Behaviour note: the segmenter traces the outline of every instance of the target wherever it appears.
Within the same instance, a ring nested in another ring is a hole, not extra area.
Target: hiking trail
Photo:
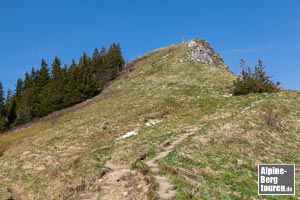
[[[159,173],[159,166],[155,161],[160,159],[166,156],[172,151],[173,151],[178,144],[188,137],[193,134],[201,128],[201,126],[197,126],[199,127],[190,127],[183,130],[183,133],[167,146],[153,158],[150,160],[146,161],[146,163],[152,172],[153,174],[154,179],[159,185],[157,190],[158,198],[167,200],[172,198],[175,194],[175,190],[173,185],[170,182],[167,177]]]

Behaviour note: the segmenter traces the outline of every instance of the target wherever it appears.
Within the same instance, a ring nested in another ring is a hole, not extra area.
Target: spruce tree
[[[52,81],[53,79],[57,79],[61,78],[61,62],[59,58],[57,57],[55,57],[53,62],[52,64],[51,77]]]
[[[26,88],[22,93],[22,94],[16,103],[16,113],[17,117],[16,122],[17,124],[26,122],[33,118],[34,117],[33,108],[34,108],[33,105],[35,101],[36,97],[36,94],[32,87],[28,88]]]
[[[24,89],[24,82],[20,77],[17,81],[16,87],[14,95],[16,99],[17,102],[20,97],[21,97],[23,89]]]
[[[102,46],[100,53],[101,58],[102,57],[106,55],[107,53],[105,46]]]
[[[80,100],[82,101],[88,98],[89,98],[93,97],[96,93],[98,88],[99,88],[96,78],[95,74],[95,70],[92,65],[91,59],[89,58],[85,52],[84,52],[79,62],[79,67],[80,77],[78,77],[79,82],[78,83],[79,88],[80,92]]]
[[[44,59],[43,58],[41,62],[41,66],[40,68],[37,72],[35,84],[36,88],[39,90],[43,89],[43,87],[47,84],[50,79],[48,64],[46,63]]]
[[[34,113],[33,111],[34,105],[33,105],[37,100],[38,93],[35,87],[35,83],[37,78],[37,74],[38,72],[33,66],[30,73],[26,72],[25,74],[25,78],[22,86],[20,85],[15,89],[21,89],[20,96],[18,96],[18,90],[16,90],[17,99],[16,106],[17,119],[17,123],[21,123],[25,122],[29,120],[33,117]],[[16,83],[18,84],[22,84],[21,80],[20,82]]]
[[[99,64],[100,58],[100,54],[97,48],[96,47],[93,53],[91,62],[93,62],[91,64],[96,68]]]
[[[4,129],[5,131],[6,126],[5,113],[5,106],[4,91],[2,83],[0,81],[0,131],[1,133]]]
[[[5,116],[5,102],[4,93],[4,89],[2,84],[0,81],[0,115],[1,117]]]
[[[43,116],[47,114],[51,111],[50,103],[49,94],[49,85],[48,85],[50,78],[49,70],[48,65],[45,61],[46,60],[42,59],[40,68],[37,72],[36,78],[34,84],[33,90],[37,95],[35,100],[34,98],[33,109],[33,116],[35,117],[39,117]]]
[[[17,115],[16,117],[16,101],[13,93],[11,89],[8,89],[7,94],[5,105],[6,120],[8,125],[8,126],[12,124],[16,119]]]
[[[32,67],[31,72],[31,73],[26,72],[25,74],[24,85],[24,89],[31,88],[33,87],[36,79],[37,73],[37,72],[34,67]]]
[[[51,77],[50,81],[46,89],[43,91],[48,93],[49,101],[50,105],[47,105],[51,108],[51,112],[52,111],[65,107],[63,106],[63,102],[65,91],[64,89],[65,85],[65,73],[64,75],[63,70],[61,67],[61,62],[56,56],[52,64]]]
[[[100,65],[96,66],[96,77],[98,81],[99,85],[100,92],[108,83],[109,81],[109,72],[108,61],[108,57],[106,49],[103,45],[100,53],[99,64]]]
[[[22,79],[18,79],[18,80],[15,92],[16,104],[16,116],[17,114],[16,124],[23,123],[30,120],[33,116],[33,104],[36,100],[37,96],[37,94],[34,89],[34,84],[36,77],[36,71],[33,66],[31,72],[31,73],[26,72],[24,82]]]
[[[118,44],[113,43],[110,47],[107,56],[108,54],[108,62],[109,76],[109,80],[111,80],[115,79],[118,75],[118,74],[123,68],[125,63],[123,58],[122,55],[120,45]]]
[[[67,78],[65,90],[66,90],[64,98],[64,106],[66,107],[80,102],[80,93],[78,85],[79,83],[79,79],[78,79],[80,75],[78,67],[74,59],[73,59],[70,67],[67,73]]]

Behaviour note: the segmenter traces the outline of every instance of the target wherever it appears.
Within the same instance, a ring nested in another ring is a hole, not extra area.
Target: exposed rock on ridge
[[[180,63],[197,62],[205,64],[214,67],[225,70],[230,71],[228,66],[224,62],[218,53],[213,50],[209,43],[204,40],[196,38],[182,44],[175,44],[165,47],[160,48],[148,53],[133,60],[127,63],[123,69],[122,73],[130,72],[134,70],[137,63],[142,62],[146,60],[150,57],[157,58],[149,65],[154,66],[161,63],[172,65],[177,65]]]
[[[188,52],[189,59],[191,60],[191,61],[204,63],[212,66],[224,69],[228,69],[228,67],[224,62],[220,55],[213,50],[209,43],[201,39],[200,39],[196,38],[198,39],[194,39],[190,40],[187,44],[189,49]]]

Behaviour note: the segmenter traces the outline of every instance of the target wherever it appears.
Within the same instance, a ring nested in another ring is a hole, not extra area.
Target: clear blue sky
[[[258,58],[262,59],[267,67],[267,72],[272,75],[274,80],[282,82],[282,86],[291,89],[300,89],[300,67],[299,63],[300,55],[300,1],[295,0],[182,0],[73,0],[0,0],[0,80],[6,88],[14,88],[18,77],[23,77],[25,71],[29,71],[32,66],[39,67],[41,58],[45,58],[49,65],[55,56],[59,57],[64,64],[70,64],[72,58],[78,59],[84,50],[90,55],[95,48],[115,42],[120,42],[124,56],[127,61],[154,49],[174,43],[179,43],[184,36],[186,40],[198,37],[206,39],[223,58],[233,72],[239,73],[239,61],[242,57],[248,65],[255,65]]]

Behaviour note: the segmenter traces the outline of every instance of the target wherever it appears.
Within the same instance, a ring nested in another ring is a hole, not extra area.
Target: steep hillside
[[[66,113],[50,115],[47,120],[19,129],[0,137],[0,143],[15,141],[11,138],[23,137],[8,145],[0,160],[0,199],[6,199],[11,195],[7,190],[24,195],[31,199],[137,199],[158,197],[162,198],[189,199],[257,199],[257,163],[299,163],[300,138],[299,133],[300,111],[300,92],[286,91],[270,94],[256,94],[234,97],[230,96],[232,82],[236,77],[228,69],[218,54],[204,41],[197,39],[187,43],[174,45],[153,51],[128,63],[128,71],[106,88],[102,94]],[[129,138],[116,140],[129,131],[135,135]],[[300,177],[297,175],[297,189]]]

